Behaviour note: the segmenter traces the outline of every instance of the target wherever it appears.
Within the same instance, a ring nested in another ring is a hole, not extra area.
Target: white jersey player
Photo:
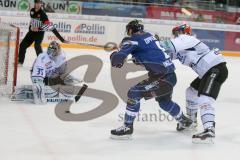
[[[65,52],[62,50],[61,49],[59,45],[56,41],[54,41],[49,44],[47,51],[40,54],[35,61],[32,68],[32,72],[31,77],[33,82],[35,82],[36,79],[38,82],[39,78],[41,81],[42,79],[46,86],[47,85],[54,85],[54,83],[56,84],[63,83],[62,79],[59,77],[65,73],[67,62],[66,64],[66,59]]]
[[[77,102],[80,98],[83,93],[84,93],[88,86],[85,83],[80,89],[73,84],[78,84],[82,82],[76,78],[75,78],[67,73],[67,63],[65,54],[63,50],[61,50],[60,45],[56,41],[52,41],[49,45],[47,51],[40,54],[35,61],[32,68],[31,77],[33,85],[26,85],[16,88],[15,92],[12,96],[12,101],[33,101],[35,103],[39,104],[47,102],[65,102],[69,100]]]
[[[64,84],[64,80],[60,77],[65,73],[66,67],[66,57],[64,51],[61,50],[60,46],[56,41],[52,41],[49,45],[47,51],[40,54],[35,61],[33,65],[31,77],[33,84],[33,94],[34,102],[37,103],[44,103],[46,99],[45,98],[45,92],[44,87],[45,85],[49,85]]]
[[[191,27],[186,24],[172,28],[174,29],[172,31],[174,38],[169,41],[166,41],[162,44],[168,54],[174,59],[178,59],[182,64],[190,67],[198,74],[197,78],[193,80],[189,87],[186,90],[186,105],[187,114],[193,121],[196,126],[198,108],[200,108],[200,112],[202,123],[204,128],[204,132],[197,134],[193,135],[193,142],[211,142],[215,136],[215,110],[213,104],[217,98],[221,86],[226,79],[228,75],[228,71],[226,66],[226,62],[222,55],[220,54],[219,49],[211,49],[205,44],[198,39],[191,35]],[[178,123],[177,129],[180,131],[187,128]]]

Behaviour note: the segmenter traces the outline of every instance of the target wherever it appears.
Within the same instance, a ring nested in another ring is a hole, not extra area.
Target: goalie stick
[[[88,87],[86,84],[84,84],[79,91],[75,97],[75,102],[78,102],[81,97],[84,93]]]

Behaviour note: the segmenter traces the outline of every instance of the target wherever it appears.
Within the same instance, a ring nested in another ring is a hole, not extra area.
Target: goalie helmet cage
[[[0,95],[11,95],[14,91],[17,81],[17,75],[18,55],[19,41],[20,31],[19,27],[12,25],[0,22]]]

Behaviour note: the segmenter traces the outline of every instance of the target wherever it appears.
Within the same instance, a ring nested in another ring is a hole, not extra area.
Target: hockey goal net
[[[20,32],[19,28],[9,24],[3,23],[0,22],[0,95],[9,95],[13,93],[14,91],[14,87],[16,86],[17,78],[17,72],[18,56],[19,38]]]

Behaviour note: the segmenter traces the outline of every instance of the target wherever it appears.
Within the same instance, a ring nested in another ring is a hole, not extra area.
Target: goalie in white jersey
[[[64,84],[64,81],[59,77],[62,75],[66,72],[66,65],[67,67],[65,51],[61,50],[60,46],[56,41],[52,41],[49,45],[47,51],[40,54],[35,61],[32,68],[31,78],[33,82],[34,83],[38,83],[39,81],[43,84],[48,85]]]
[[[17,101],[33,100],[33,102],[39,104],[47,102],[60,102],[70,100],[77,102],[81,96],[87,88],[87,85],[83,85],[83,86],[80,90],[76,87],[71,85],[76,84],[82,82],[67,73],[67,64],[66,57],[64,52],[56,41],[52,41],[49,45],[47,51],[40,54],[35,61],[33,65],[31,73],[32,85],[27,85],[17,88],[15,92],[12,97],[12,100]]]
[[[184,65],[191,67],[199,76],[191,82],[190,86],[186,90],[186,105],[187,114],[193,121],[193,127],[197,122],[197,116],[198,108],[200,108],[200,113],[204,131],[201,133],[193,135],[193,142],[211,142],[215,136],[215,109],[213,105],[217,98],[222,84],[226,80],[228,75],[228,71],[226,66],[226,62],[221,54],[220,54],[218,49],[211,49],[205,44],[193,36],[191,34],[191,28],[188,24],[184,24],[173,28],[172,33],[174,38],[169,41],[165,41],[162,45],[173,59],[177,59]],[[185,126],[181,126],[181,124],[178,124],[177,129],[180,131],[187,129]]]
[[[60,84],[64,85],[64,81],[62,77],[61,76],[65,74],[67,62],[66,64],[66,58],[65,54],[63,50],[61,50],[60,46],[56,41],[52,41],[49,45],[47,51],[40,54],[35,61],[32,68],[31,78],[33,83],[33,93],[34,103],[43,103],[46,101],[45,94],[46,87],[44,86],[49,86]],[[53,89],[51,93],[52,94],[59,94],[55,91]],[[49,89],[51,91],[50,86]]]

